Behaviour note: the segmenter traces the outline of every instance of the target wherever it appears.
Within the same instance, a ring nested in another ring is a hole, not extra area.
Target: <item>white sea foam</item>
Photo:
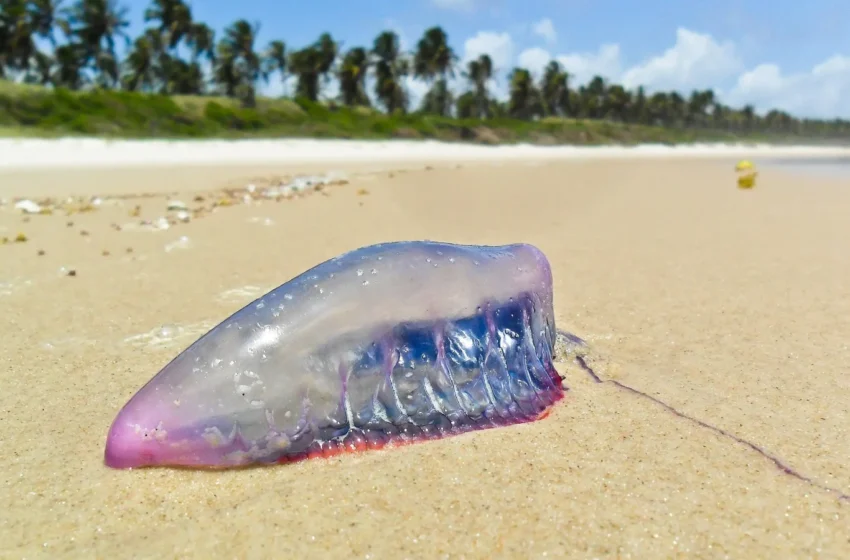
[[[526,144],[493,146],[426,141],[366,141],[291,139],[283,140],[204,140],[180,141],[158,140],[110,140],[89,138],[25,139],[0,139],[0,170],[30,169],[48,167],[110,167],[164,165],[303,164],[464,161],[555,160],[611,158],[681,157],[698,158],[731,157],[808,158],[850,157],[850,147],[798,146],[773,146],[761,144],[694,144],[675,146],[649,144],[634,146],[535,146]]]

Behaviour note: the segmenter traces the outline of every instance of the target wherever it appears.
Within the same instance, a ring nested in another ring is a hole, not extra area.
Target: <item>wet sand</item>
[[[732,159],[711,161],[606,161],[497,165],[486,163],[352,173],[348,181],[299,198],[245,203],[233,192],[234,204],[210,210],[227,186],[240,186],[292,170],[225,167],[183,173],[178,181],[168,169],[99,170],[97,175],[57,171],[37,189],[0,177],[0,239],[0,279],[2,388],[0,558],[116,557],[531,558],[547,557],[692,558],[845,558],[849,556],[850,474],[850,252],[850,179],[804,177],[764,170],[754,191],[736,190]],[[545,251],[554,268],[556,325],[588,341],[583,367],[569,355],[557,365],[571,391],[543,421],[398,448],[268,468],[219,472],[161,469],[118,471],[103,466],[103,448],[109,424],[125,401],[179,351],[240,306],[315,264],[350,249],[380,241],[423,238],[464,243],[531,242]],[[24,216],[13,208],[13,196],[101,195],[92,212]],[[204,213],[162,231],[139,222],[166,216],[167,193]]]

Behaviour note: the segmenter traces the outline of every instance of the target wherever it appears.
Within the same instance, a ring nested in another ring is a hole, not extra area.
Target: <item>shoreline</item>
[[[117,168],[138,166],[247,165],[272,164],[276,165],[322,167],[344,164],[513,161],[555,161],[646,158],[683,158],[706,159],[738,157],[759,157],[775,159],[810,158],[822,159],[850,157],[850,147],[802,145],[780,145],[745,143],[700,143],[677,145],[658,144],[581,146],[577,145],[543,146],[524,144],[494,146],[448,142],[395,140],[391,141],[304,139],[260,140],[118,140],[70,137],[55,139],[0,139],[0,173],[42,169]]]

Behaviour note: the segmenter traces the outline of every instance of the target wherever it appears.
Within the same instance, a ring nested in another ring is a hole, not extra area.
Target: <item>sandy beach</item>
[[[77,168],[9,165],[0,170],[0,235],[10,240],[0,248],[1,423],[0,558],[264,558],[850,558],[850,327],[849,178],[803,176],[765,167],[754,190],[736,189],[733,153],[713,157],[552,158],[416,158],[407,162],[273,163]],[[554,269],[556,326],[588,341],[583,367],[569,355],[556,364],[570,390],[544,420],[420,444],[267,468],[214,472],[168,469],[112,470],[102,464],[106,432],[121,406],[170,359],[230,313],[315,264],[362,245],[408,238],[480,244],[533,243],[547,255]],[[266,188],[293,174],[331,169],[346,180],[291,198]],[[25,215],[15,207],[16,197],[55,197],[52,214]],[[170,199],[186,203],[188,223],[166,211]]]

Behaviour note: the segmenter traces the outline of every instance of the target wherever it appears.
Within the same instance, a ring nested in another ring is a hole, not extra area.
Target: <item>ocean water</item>
[[[803,175],[836,178],[850,178],[850,157],[817,157],[813,158],[799,157],[786,157],[788,158],[767,159],[763,160],[759,166],[764,169],[775,169]]]

